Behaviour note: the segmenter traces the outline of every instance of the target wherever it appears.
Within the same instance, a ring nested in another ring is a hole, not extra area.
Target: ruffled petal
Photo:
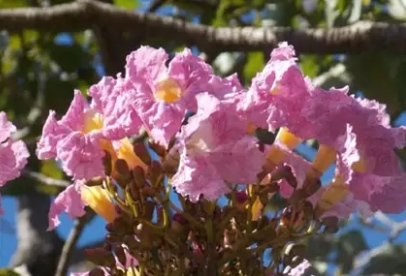
[[[97,133],[84,135],[78,132],[73,132],[58,144],[57,153],[58,157],[62,162],[62,166],[65,172],[74,179],[90,179],[99,176],[104,176],[104,170],[102,160],[104,153],[100,145],[100,138]]]
[[[81,186],[85,184],[81,181],[77,181],[73,184],[68,186],[64,191],[60,193],[52,204],[50,208],[49,215],[49,222],[48,231],[52,230],[57,227],[60,223],[59,217],[64,211],[68,214],[70,218],[73,218],[83,216],[85,213],[85,205],[82,201],[80,192]]]

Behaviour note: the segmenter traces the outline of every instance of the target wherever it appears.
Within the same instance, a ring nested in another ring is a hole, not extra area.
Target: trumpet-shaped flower
[[[179,146],[181,157],[180,166],[178,171],[172,180],[173,185],[178,192],[185,196],[189,196],[191,201],[197,201],[201,194],[208,200],[216,199],[228,190],[226,183],[252,183],[256,181],[257,175],[262,169],[264,155],[257,147],[255,138],[246,135],[246,121],[237,116],[235,106],[227,102],[223,102],[208,93],[203,93],[196,96],[198,105],[197,114],[190,118],[189,123],[183,127],[179,139]]]
[[[131,90],[133,104],[149,132],[156,141],[164,146],[168,146],[171,139],[179,130],[183,119],[187,110],[194,112],[196,111],[196,102],[195,97],[197,93],[204,92],[208,92],[219,97],[224,93],[232,92],[242,88],[234,75],[225,80],[223,80],[213,75],[211,67],[205,63],[199,58],[193,55],[191,51],[187,49],[180,53],[175,54],[175,56],[166,67],[168,56],[163,49],[156,49],[144,46],[129,55],[127,59],[126,71],[127,89]]]
[[[0,187],[4,185],[8,181],[18,178],[20,175],[20,171],[25,167],[29,153],[25,145],[22,141],[12,141],[10,137],[12,133],[16,131],[15,126],[7,120],[6,114],[4,112],[0,112]],[[0,201],[0,215],[3,213]]]
[[[346,148],[340,157],[338,165],[342,175],[346,178],[346,182],[349,186],[349,190],[353,193],[356,199],[367,203],[372,211],[380,211],[388,213],[400,213],[406,206],[404,199],[406,195],[406,175],[401,169],[398,158],[393,150],[397,137],[392,140],[385,137],[386,132],[391,130],[388,128],[381,136],[379,131],[371,132],[369,137],[356,135],[352,127],[349,127],[349,136]],[[401,129],[395,130],[395,132],[399,131],[402,136]],[[384,129],[380,128],[381,132]]]
[[[65,116],[59,121],[55,118],[55,112],[51,111],[45,124],[43,130],[43,134],[38,144],[37,153],[39,159],[46,159],[55,158],[61,161],[64,171],[75,179],[89,179],[93,177],[104,175],[104,169],[102,164],[103,150],[107,151],[114,156],[116,155],[111,144],[111,140],[116,140],[124,138],[128,135],[136,133],[135,129],[139,129],[140,122],[135,112],[129,108],[124,96],[116,95],[109,100],[107,93],[112,90],[115,80],[109,79],[103,79],[99,84],[91,88],[91,94],[95,97],[93,102],[90,106],[80,91],[76,91],[70,107]]]
[[[106,190],[99,186],[87,187],[83,180],[76,180],[73,184],[68,186],[65,190],[60,193],[52,204],[49,213],[49,225],[48,230],[52,230],[60,224],[59,215],[66,212],[70,218],[74,218],[82,216],[85,214],[84,206],[88,206],[91,208],[99,215],[109,222],[113,221],[116,216],[116,210],[114,205],[107,194]]]

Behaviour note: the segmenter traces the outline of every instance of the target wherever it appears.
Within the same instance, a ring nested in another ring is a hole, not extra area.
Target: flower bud
[[[117,178],[118,182],[119,182],[121,187],[125,187],[121,182],[125,183],[129,180],[130,176],[130,170],[128,165],[126,161],[122,159],[117,159],[115,162],[115,173],[114,177]]]
[[[154,190],[152,187],[146,186],[142,188],[141,192],[144,196],[145,197],[154,197],[156,194],[155,188]]]
[[[138,167],[133,168],[132,173],[133,179],[137,187],[141,188],[145,186],[146,186],[147,182],[146,180],[145,173],[144,169],[142,167],[136,166]]]
[[[106,175],[109,176],[111,175],[113,166],[112,162],[112,158],[111,155],[108,151],[104,151],[105,154],[102,159],[104,170]]]
[[[167,173],[172,174],[176,173],[177,169],[179,165],[180,157],[180,155],[177,149],[175,147],[173,148],[172,148],[166,157],[162,165],[163,170]]]
[[[132,250],[136,250],[139,249],[140,244],[138,238],[137,238],[133,235],[127,235],[125,236],[124,237],[124,242],[126,246]]]
[[[126,221],[125,217],[121,216],[119,216],[112,222],[106,225],[106,229],[110,232],[121,235],[128,234],[132,233],[132,231],[130,223]]]
[[[148,179],[153,186],[158,186],[155,188],[159,188],[162,184],[162,182],[158,183],[159,177],[163,174],[163,170],[160,162],[154,160],[154,161],[151,162],[151,164],[148,169],[147,176]]]
[[[101,268],[100,267],[97,267],[93,268],[93,269],[89,271],[88,276],[104,276],[106,275],[105,271]]]
[[[338,227],[339,221],[338,217],[330,216],[322,219],[322,221],[325,227],[324,229],[324,233],[331,233],[329,234],[336,233],[339,229],[339,225]]]
[[[115,206],[111,200],[106,190],[100,186],[88,187],[84,185],[81,190],[81,197],[83,202],[91,208],[99,215],[104,218],[107,222],[111,222],[115,219],[117,215],[116,211]]]
[[[115,265],[115,259],[113,255],[110,251],[108,251],[103,248],[96,248],[94,249],[86,249],[85,251],[86,259],[93,263],[97,265],[110,267]]]
[[[133,143],[133,148],[135,155],[139,157],[144,164],[149,165],[150,165],[152,160],[150,155],[144,143],[135,143],[134,145]]]
[[[101,186],[103,184],[104,180],[104,178],[100,177],[95,177],[91,179],[86,181],[85,184],[85,185],[90,187],[97,186]]]

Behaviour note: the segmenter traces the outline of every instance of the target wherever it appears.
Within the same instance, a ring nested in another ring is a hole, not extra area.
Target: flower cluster
[[[12,133],[16,131],[16,127],[12,123],[8,121],[5,113],[0,111],[0,187],[4,185],[9,181],[17,178],[20,176],[20,172],[25,166],[27,162],[29,155],[28,151],[25,145],[21,140],[17,141],[13,141],[10,137]],[[0,216],[3,212],[1,205],[1,196],[0,199]]]
[[[228,250],[245,250],[247,245],[235,241],[241,235],[259,246],[261,242],[279,252],[283,250],[277,244],[292,241],[291,231],[306,232],[310,224],[312,229],[335,232],[338,219],[344,219],[357,210],[364,216],[376,211],[399,214],[406,206],[406,175],[402,170],[394,150],[403,147],[405,142],[405,128],[393,128],[382,104],[348,95],[348,88],[325,90],[315,86],[310,79],[304,76],[297,64],[293,47],[283,42],[273,52],[263,71],[256,75],[247,90],[241,85],[236,75],[223,78],[215,75],[211,67],[187,49],[170,59],[164,50],[144,46],[128,55],[124,76],[106,77],[88,89],[90,100],[77,90],[70,107],[64,116],[58,120],[54,111],[50,112],[37,148],[38,159],[57,159],[65,172],[75,182],[59,195],[50,210],[50,230],[59,224],[58,215],[65,211],[72,217],[83,216],[86,204],[110,222],[110,241],[115,246],[127,245],[129,251],[147,266],[149,258],[144,251],[155,247],[159,256],[164,243],[177,244],[178,240],[170,234],[157,235],[163,229],[172,229],[176,235],[182,233],[182,242],[187,241],[195,257],[183,257],[173,266],[179,269],[192,269],[202,264],[201,255],[209,259],[218,254],[227,262],[233,259]],[[263,212],[264,205],[275,196],[285,197],[287,204],[285,210],[270,221]],[[317,140],[319,147],[315,159],[310,163],[295,152],[296,146],[308,139]],[[331,165],[336,165],[335,177],[323,187],[319,179]],[[221,248],[213,245],[217,239],[211,231],[216,219],[220,220]],[[275,134],[275,143],[265,144],[257,134],[259,130]],[[271,233],[279,239],[279,243],[266,242],[258,233]],[[229,209],[216,207],[215,201],[229,198]],[[182,206],[170,205],[173,189]],[[111,246],[99,254],[114,260]],[[169,216],[173,210],[177,213],[169,223]],[[149,266],[151,271],[165,268]],[[241,260],[238,269],[246,269]],[[281,259],[275,258],[276,267]],[[114,268],[115,260],[109,265]]]

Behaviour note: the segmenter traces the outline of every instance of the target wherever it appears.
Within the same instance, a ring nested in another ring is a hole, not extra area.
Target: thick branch
[[[62,248],[63,242],[54,231],[46,231],[48,224],[48,215],[50,200],[48,195],[34,192],[26,195],[22,195],[18,197],[17,235],[18,241],[18,247],[17,251],[13,257],[11,264],[12,268],[25,265],[32,276],[50,276],[54,275],[57,260]]]
[[[44,8],[4,9],[0,11],[0,29],[11,31],[20,31],[26,29],[35,29],[43,31],[77,31],[91,28],[95,26],[107,26],[129,31],[166,38],[190,45],[195,45],[206,51],[210,50],[245,51],[265,51],[276,46],[280,41],[287,41],[295,46],[298,52],[323,54],[340,53],[356,53],[367,51],[387,50],[393,52],[406,52],[406,24],[393,24],[381,22],[360,22],[354,25],[339,28],[323,29],[295,29],[287,27],[255,28],[251,27],[237,28],[217,28],[185,22],[181,20],[168,17],[160,17],[153,14],[142,14],[112,6],[108,4],[87,0],[81,0],[77,2]]]

